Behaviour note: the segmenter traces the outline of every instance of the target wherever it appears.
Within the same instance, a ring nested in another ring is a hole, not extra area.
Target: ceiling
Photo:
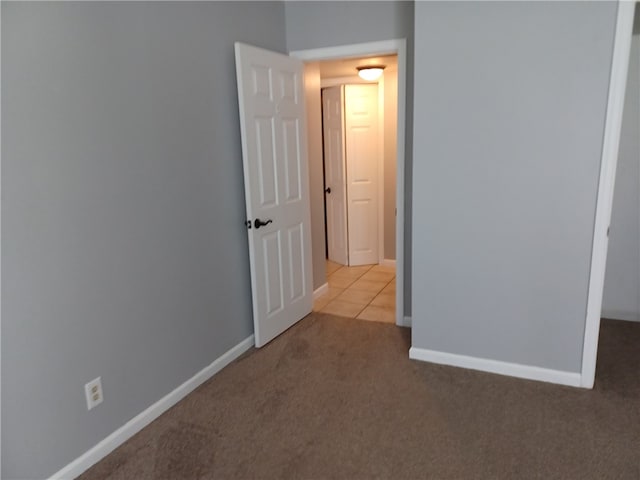
[[[385,65],[389,70],[397,70],[397,55],[390,55],[388,56],[379,56],[363,58],[354,58],[326,61],[319,62],[321,78],[332,78],[353,76],[357,74],[356,67],[364,65]]]

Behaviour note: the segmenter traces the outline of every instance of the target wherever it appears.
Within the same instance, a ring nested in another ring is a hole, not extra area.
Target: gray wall
[[[322,132],[321,93],[321,80],[319,62],[305,64],[305,93],[307,121],[307,137],[310,186],[311,229],[312,243],[313,288],[318,289],[327,282],[326,267],[325,211],[324,202],[324,185]]]
[[[350,44],[405,37],[412,32],[413,16],[413,2],[395,1],[294,1],[285,3],[287,47],[291,51]]]
[[[640,31],[640,9],[636,9],[635,20],[624,110],[612,213],[602,309],[602,317],[640,321],[640,316]]]
[[[36,478],[51,475],[252,333],[250,286],[235,73],[233,41],[242,41],[285,52],[284,13],[282,3],[2,3],[2,241],[2,478]],[[101,374],[106,401],[91,412],[86,411],[83,385]]]
[[[429,87],[415,90],[413,259],[413,347],[572,372],[580,372],[596,198],[617,4],[610,2],[449,2],[417,2],[415,14],[415,81]]]
[[[321,1],[302,1],[300,2],[285,2],[287,49],[292,51],[400,38],[407,39],[406,133],[405,151],[405,259],[404,263],[405,275],[404,281],[405,315],[411,315],[411,222],[411,191],[413,123],[413,48],[414,2],[396,1],[329,2]]]

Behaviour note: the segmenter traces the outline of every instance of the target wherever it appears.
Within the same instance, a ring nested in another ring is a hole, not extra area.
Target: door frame
[[[406,66],[407,62],[406,49],[406,39],[394,39],[390,40],[353,44],[321,48],[292,51],[288,54],[305,62],[361,57],[371,55],[397,55],[398,66],[397,79],[398,96],[397,101],[397,139],[396,192],[396,305],[396,326],[410,326],[410,320],[404,316],[404,228],[405,164],[405,153],[406,135],[405,131],[406,111]]]
[[[605,124],[600,173],[597,197],[593,238],[591,264],[588,292],[581,375],[581,386],[585,388],[594,388],[598,343],[608,247],[608,231],[610,226],[621,130],[634,19],[635,1],[619,0],[618,7]]]

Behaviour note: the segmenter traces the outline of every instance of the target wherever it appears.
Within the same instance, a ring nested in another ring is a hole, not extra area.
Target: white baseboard
[[[603,309],[601,313],[601,318],[616,320],[633,321],[637,322],[640,321],[640,314],[633,312],[622,311],[616,310],[605,310]]]
[[[547,382],[577,387],[581,387],[581,374],[578,372],[571,372],[547,369],[539,367],[510,363],[494,360],[478,358],[413,347],[411,347],[409,353],[411,359],[458,367],[494,373],[502,375]]]
[[[329,288],[328,283],[326,283],[315,290],[314,289],[313,295],[313,299],[314,301],[318,299],[321,296],[329,291]]]
[[[409,329],[412,325],[412,320],[410,316],[403,316],[401,322],[397,325],[404,327],[409,327]]]
[[[210,364],[181,385],[142,412],[76,459],[50,477],[50,479],[72,479],[77,477],[145,427],[199,386],[212,377],[230,363],[252,347],[254,343],[254,335],[251,335],[219,357]]]
[[[394,259],[382,259],[379,264],[382,266],[392,267],[395,268],[396,266],[396,260]]]

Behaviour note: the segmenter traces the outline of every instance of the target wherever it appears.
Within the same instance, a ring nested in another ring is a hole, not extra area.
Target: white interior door
[[[262,346],[287,329],[310,312],[312,307],[312,285],[309,194],[303,80],[303,64],[299,60],[277,53],[236,42],[235,48],[245,187],[255,338],[256,347]]]
[[[378,88],[376,84],[345,85],[345,111],[348,217],[348,231],[349,265],[377,264],[379,260],[378,251],[379,240],[378,235],[378,167],[379,163],[378,114]]]
[[[344,86],[339,86],[322,89],[323,113],[323,131],[325,174],[325,195],[326,203],[328,256],[330,260],[343,265],[349,265],[348,250],[347,220],[346,185],[344,127]]]

